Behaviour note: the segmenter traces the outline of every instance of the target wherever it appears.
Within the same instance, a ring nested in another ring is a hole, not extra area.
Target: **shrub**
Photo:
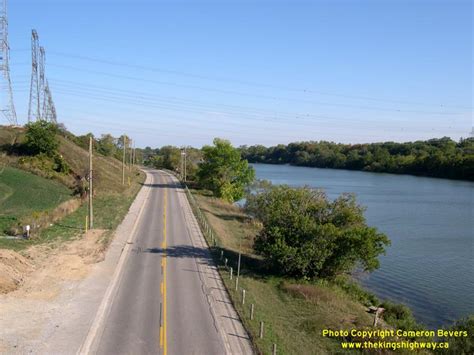
[[[448,328],[448,330],[455,331],[463,331],[467,332],[467,336],[448,337],[444,339],[439,340],[449,342],[449,348],[445,351],[437,351],[444,354],[455,355],[467,355],[474,354],[474,315],[471,315],[463,319],[457,321],[452,327]]]
[[[418,324],[411,311],[409,307],[405,305],[401,304],[397,304],[389,301],[384,301],[381,305],[385,310],[383,314],[383,317],[386,322],[399,329],[408,330],[413,330],[422,328],[421,324]]]
[[[330,202],[324,193],[307,188],[291,188],[287,186],[268,187],[264,192],[249,196],[246,203],[246,211],[262,221],[263,227],[255,240],[254,248],[257,253],[264,256],[277,273],[287,276],[298,277],[311,279],[316,278],[333,278],[339,275],[349,273],[357,266],[361,266],[364,270],[369,271],[376,269],[379,265],[378,256],[385,251],[385,246],[390,243],[387,237],[373,228],[367,226],[363,214],[364,209],[356,203],[354,196],[345,194]]]
[[[59,141],[57,138],[58,129],[56,125],[52,123],[42,120],[34,122],[31,122],[26,125],[26,138],[25,145],[29,152],[34,155],[40,154],[42,153],[52,157],[56,154],[59,146]]]

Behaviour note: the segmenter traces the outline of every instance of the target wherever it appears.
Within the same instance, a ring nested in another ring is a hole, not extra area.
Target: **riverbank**
[[[290,164],[294,166],[301,166],[323,168],[357,170],[362,171],[423,176],[474,181],[474,138],[461,139],[457,142],[447,137],[421,141],[400,143],[394,142],[389,142],[358,144],[340,144],[324,141],[295,142],[287,145],[280,145],[268,148],[260,145],[240,148],[242,156],[251,163],[282,164]]]
[[[436,328],[450,325],[456,320],[474,313],[474,301],[471,296],[474,283],[472,249],[472,194],[474,183],[470,182],[403,175],[384,174],[367,172],[290,166],[286,165],[253,164],[257,178],[270,181],[274,184],[287,184],[294,187],[305,186],[324,190],[330,199],[334,199],[342,193],[354,193],[358,203],[366,207],[365,215],[368,225],[375,227],[391,239],[392,245],[387,249],[387,254],[380,257],[380,268],[369,275],[361,275],[360,280],[363,285],[382,299],[388,299],[408,305],[418,319],[429,327]]]
[[[260,258],[253,253],[252,247],[254,238],[260,227],[235,206],[213,197],[201,190],[192,190],[193,195],[218,239],[218,243],[223,249],[228,265],[233,267],[233,280],[230,279],[230,270],[224,267],[220,268],[223,279],[239,314],[259,351],[270,354],[273,344],[277,344],[279,354],[331,354],[341,352],[341,339],[322,336],[324,329],[364,329],[372,327],[374,315],[369,312],[368,305],[379,305],[378,299],[354,284],[343,280],[332,282],[303,283],[299,280],[286,279],[266,273]],[[380,329],[400,328],[411,330],[419,328],[406,308],[393,305],[387,308],[386,318],[392,323],[388,325],[383,319],[379,324]],[[241,275],[239,279],[239,291],[235,292],[235,275],[239,249],[242,251]],[[260,322],[264,322],[264,338],[259,338]],[[250,319],[250,305],[254,304],[254,318]],[[245,304],[242,306],[242,289],[245,289]]]

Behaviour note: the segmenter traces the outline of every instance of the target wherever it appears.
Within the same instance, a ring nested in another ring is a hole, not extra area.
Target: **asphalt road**
[[[184,193],[175,178],[162,171],[150,170],[147,174],[149,183],[144,187],[150,189],[143,211],[138,219],[134,238],[128,248],[124,249],[124,262],[118,273],[116,287],[107,300],[103,318],[99,320],[102,325],[93,332],[90,352],[101,354],[241,354],[252,353],[249,340],[228,299],[201,235],[197,228]]]

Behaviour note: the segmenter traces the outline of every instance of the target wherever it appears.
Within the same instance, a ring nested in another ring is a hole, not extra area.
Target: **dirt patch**
[[[10,293],[14,290],[15,297],[41,299],[53,299],[59,292],[63,281],[82,279],[88,274],[93,264],[102,260],[104,256],[104,245],[100,241],[104,230],[92,230],[78,239],[55,247],[49,246],[34,246],[29,248],[21,254],[8,250],[0,249],[0,293]]]
[[[14,290],[23,284],[26,276],[30,274],[33,269],[33,265],[28,259],[17,253],[13,251],[9,250],[0,249],[0,293],[7,293]]]

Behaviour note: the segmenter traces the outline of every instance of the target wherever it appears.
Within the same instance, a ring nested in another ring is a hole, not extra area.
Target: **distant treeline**
[[[437,139],[403,143],[388,142],[365,144],[340,144],[323,141],[298,142],[270,147],[260,145],[240,147],[242,157],[252,163],[289,164],[298,166],[358,170],[389,173],[418,175],[453,179],[474,180],[474,138],[462,139],[458,142],[454,141],[447,137]]]

